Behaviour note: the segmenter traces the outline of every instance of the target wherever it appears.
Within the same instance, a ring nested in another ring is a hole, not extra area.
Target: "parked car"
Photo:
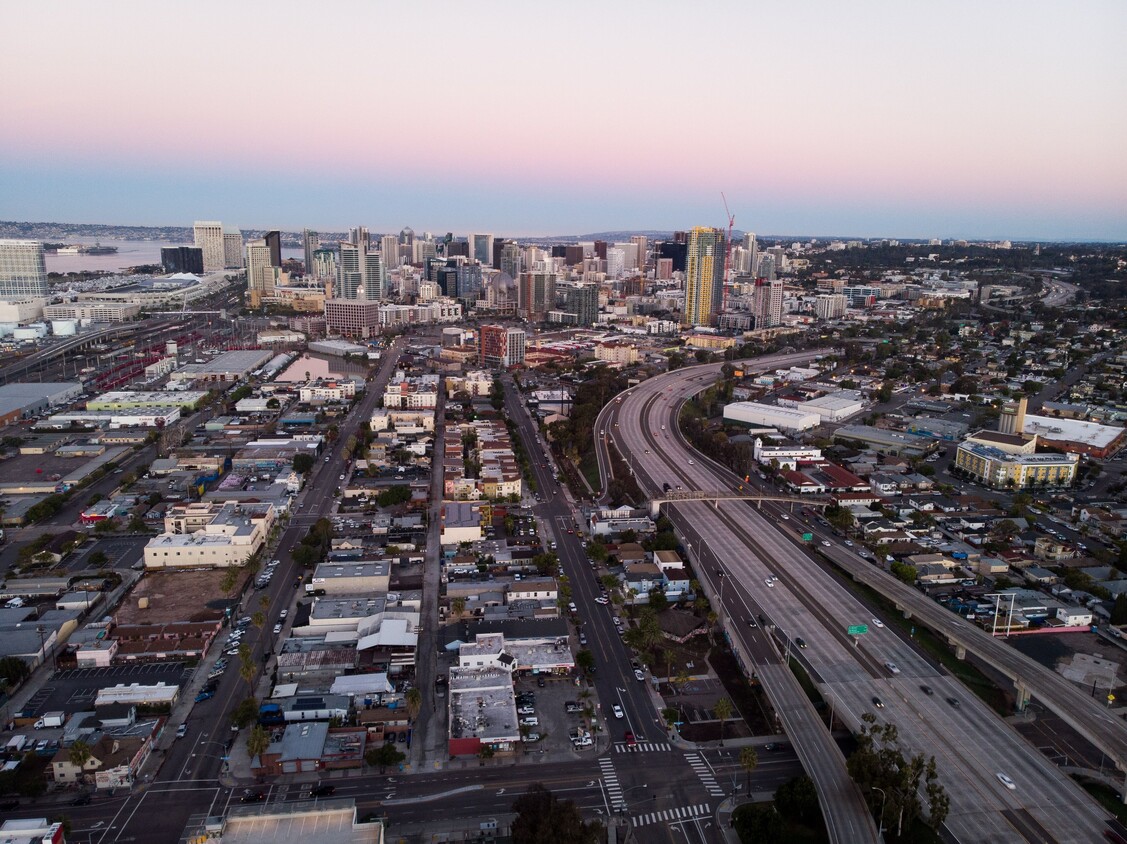
[[[539,727],[539,719],[535,716],[527,716],[520,719],[519,724],[523,726],[535,727]]]
[[[634,674],[635,678],[639,681],[645,681],[645,676],[644,672],[640,669],[634,669]]]
[[[195,701],[197,703],[202,702],[208,700],[214,696],[214,692],[206,691],[202,691],[196,696]]]
[[[274,635],[281,634],[283,625],[279,622],[274,625],[273,630]]]

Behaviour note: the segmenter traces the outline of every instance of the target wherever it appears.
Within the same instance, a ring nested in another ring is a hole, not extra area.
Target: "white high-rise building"
[[[307,229],[303,229],[303,236],[304,258],[304,272],[307,277],[312,277],[314,270],[314,253],[318,250],[320,245],[318,232]]]
[[[223,225],[218,221],[195,221],[194,226],[194,246],[202,251],[204,273],[219,272],[227,267]]]
[[[371,300],[381,300],[387,297],[387,282],[386,269],[383,264],[380,252],[372,252],[365,253],[363,267],[364,271],[362,283],[363,295],[359,297]]]
[[[755,233],[745,232],[742,246],[743,250],[741,254],[740,264],[738,268],[740,274],[754,276],[756,275],[757,265],[757,239]]]
[[[43,298],[50,295],[42,242],[31,240],[0,239],[0,300],[23,299],[29,297]]]
[[[755,318],[755,329],[775,327],[782,324],[783,304],[783,282],[776,280],[767,281],[759,278],[756,282],[753,292],[752,313]]]
[[[631,236],[630,241],[636,246],[636,265],[637,269],[645,271],[648,257],[648,240],[647,236],[642,235],[640,236]]]
[[[626,255],[623,249],[616,247],[609,247],[606,251],[606,276],[610,279],[619,279],[624,275],[626,264]]]
[[[847,305],[846,297],[842,294],[819,294],[815,301],[815,313],[817,318],[825,320],[836,319],[843,317],[846,313]]]
[[[246,243],[246,264],[248,291],[258,291],[260,295],[265,296],[273,295],[273,273],[266,274],[263,270],[272,270],[270,248],[265,239],[255,239]]]
[[[333,298],[342,299],[356,299],[363,284],[364,251],[357,244],[341,241],[340,246],[340,257],[338,271],[338,282]]]

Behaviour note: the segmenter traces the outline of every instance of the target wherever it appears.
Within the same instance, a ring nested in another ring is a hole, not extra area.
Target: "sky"
[[[695,1],[430,2],[199,0],[188,3],[56,1],[10,4],[0,76],[0,220],[187,226],[202,218],[249,228],[413,230],[526,236],[728,225],[723,196],[740,230],[782,235],[1127,241],[1127,4],[1119,0],[889,0]]]

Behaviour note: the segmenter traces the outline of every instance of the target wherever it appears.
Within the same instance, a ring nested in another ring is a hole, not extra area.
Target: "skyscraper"
[[[712,326],[721,308],[723,292],[723,279],[726,239],[722,229],[706,227],[694,227],[690,234],[686,254],[685,303],[681,321],[683,326]]]
[[[271,261],[270,246],[268,240],[263,238],[248,241],[246,245],[246,263],[248,294],[252,307],[257,307],[261,301],[261,297],[273,295],[273,265]]]
[[[276,230],[272,230],[265,234],[264,239],[269,250],[270,262],[270,266],[277,267],[282,267],[281,254],[281,240],[280,231]]]
[[[202,250],[194,247],[184,246],[177,246],[173,247],[166,247],[161,249],[161,261],[165,272],[170,274],[177,273],[190,273],[199,275],[203,274],[203,265]]]
[[[752,313],[755,319],[754,327],[758,329],[774,327],[782,324],[783,302],[783,283],[778,280],[768,280],[760,278],[756,280],[752,301]]]
[[[362,285],[364,294],[359,297],[371,300],[381,300],[386,298],[387,283],[386,270],[379,252],[369,251],[364,256]]]
[[[757,265],[757,239],[755,233],[745,232],[743,243],[743,252],[741,256],[741,262],[738,268],[740,274],[749,275],[755,278]]]
[[[514,279],[519,277],[523,265],[522,258],[522,251],[518,243],[512,242],[506,242],[502,250],[499,270]]]
[[[567,312],[575,314],[577,324],[581,326],[589,326],[594,325],[598,318],[599,304],[599,287],[594,284],[584,284],[567,290],[566,304],[565,308]]]
[[[337,276],[337,254],[335,250],[331,248],[317,248],[313,254],[313,268],[312,273],[313,277],[319,281],[330,279],[335,280]]]
[[[224,266],[228,269],[239,269],[243,267],[243,239],[240,229],[236,226],[223,226]]]
[[[492,266],[493,258],[493,244],[494,236],[491,234],[471,234],[468,239],[469,243],[469,250],[471,258],[486,266]]]
[[[399,238],[395,235],[391,234],[382,236],[380,241],[381,247],[381,253],[385,268],[394,269],[400,266],[400,255]]]
[[[338,282],[335,292],[335,298],[342,299],[356,299],[363,284],[363,274],[364,254],[363,248],[354,243],[341,241],[340,246],[340,255],[338,271]]]
[[[205,273],[222,271],[227,265],[226,258],[223,227],[220,221],[196,221],[193,228],[194,232],[194,246],[202,250],[204,269]]]
[[[314,254],[319,248],[320,243],[318,232],[307,229],[303,229],[303,236],[304,258],[304,272],[307,277],[312,277],[314,274]]]
[[[349,233],[349,242],[356,246],[363,246],[366,250],[370,242],[370,234],[367,227],[359,226],[350,228]]]
[[[647,236],[641,235],[639,236],[631,236],[630,241],[636,245],[637,249],[637,268],[644,273],[647,265],[648,251],[648,240]]]
[[[47,281],[43,246],[41,242],[30,240],[0,240],[0,299],[20,299],[29,297],[42,298],[49,296],[50,292]]]
[[[519,286],[519,308],[526,319],[530,321],[541,321],[545,319],[548,311],[555,307],[555,295],[556,277],[555,273],[538,271],[534,272],[521,272]]]

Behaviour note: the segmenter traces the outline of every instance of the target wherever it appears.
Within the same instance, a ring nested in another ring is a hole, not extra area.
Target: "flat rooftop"
[[[1097,448],[1107,448],[1126,433],[1124,428],[1079,420],[1032,415],[1026,415],[1023,430],[1027,435],[1037,435],[1045,440],[1074,442]]]

